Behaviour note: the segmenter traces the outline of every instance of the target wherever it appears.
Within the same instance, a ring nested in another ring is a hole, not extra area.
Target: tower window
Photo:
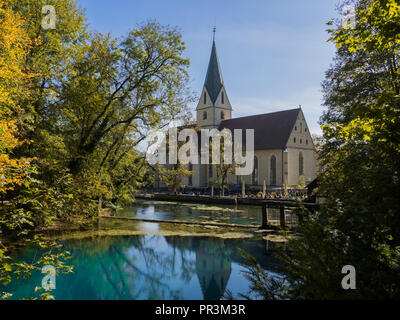
[[[294,143],[296,143],[296,137],[294,137]]]
[[[206,120],[207,118],[207,111],[204,111],[203,114],[203,120]]]
[[[307,132],[307,130],[309,129],[305,128],[305,132]]]
[[[222,110],[221,112],[221,119],[224,120],[225,118],[224,112]]]
[[[224,93],[222,90],[221,97],[221,101],[223,105],[224,103]]]
[[[308,140],[306,140],[306,144],[308,145]]]
[[[207,96],[205,91],[204,94],[204,99],[203,97],[204,101],[204,104],[208,103],[207,102]]]

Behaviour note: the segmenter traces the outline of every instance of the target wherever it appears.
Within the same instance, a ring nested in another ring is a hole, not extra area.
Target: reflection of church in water
[[[222,298],[225,293],[226,288],[231,272],[231,260],[224,247],[224,240],[220,238],[220,242],[216,240],[215,246],[210,247],[210,242],[207,242],[200,240],[198,244],[195,248],[196,256],[196,271],[200,284],[204,299],[207,300],[218,300]]]

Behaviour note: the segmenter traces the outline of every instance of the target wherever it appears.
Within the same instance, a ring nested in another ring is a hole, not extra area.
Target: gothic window
[[[299,155],[299,176],[305,175],[304,174],[304,160],[302,152],[300,152]]]
[[[297,126],[295,126],[295,131],[297,131]]]
[[[294,143],[296,143],[296,137],[294,137]]]
[[[306,145],[308,145],[308,138],[306,141]]]
[[[208,103],[207,102],[207,96],[205,91],[204,93],[204,104]]]
[[[222,90],[221,97],[221,101],[223,105],[224,103],[224,93]]]
[[[224,120],[225,118],[224,112],[222,110],[221,112],[221,119]]]
[[[300,123],[300,132],[302,132],[302,123]]]
[[[305,128],[305,132],[307,132],[307,130],[309,129]]]
[[[192,175],[190,175],[189,178],[189,183],[188,181],[189,186],[192,186],[193,182]],[[193,171],[193,167],[192,163],[189,163],[189,167],[188,169],[189,171]]]
[[[207,111],[204,111],[203,114],[203,120],[206,120],[207,118]]]
[[[254,185],[258,185],[258,160],[256,156],[254,158],[254,166],[252,176],[252,184]]]
[[[272,185],[276,185],[277,181],[276,180],[277,175],[276,170],[276,157],[273,155],[270,160],[270,184]]]

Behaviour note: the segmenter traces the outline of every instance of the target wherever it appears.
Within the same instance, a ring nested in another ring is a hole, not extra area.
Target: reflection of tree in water
[[[173,236],[175,237],[166,237],[165,239],[169,245],[173,247],[173,255],[172,262],[173,260],[172,269],[172,273],[175,275],[180,274],[180,279],[187,283],[191,280],[196,271],[195,268],[195,262],[191,259],[190,255],[192,251],[192,247],[193,237],[179,237]],[[176,265],[179,262],[180,271],[176,269]]]
[[[182,289],[171,289],[171,281],[177,280],[182,283],[182,287],[190,282],[196,273],[205,300],[218,300],[224,295],[231,272],[231,266],[232,260],[239,263],[244,262],[235,248],[240,247],[249,252],[254,253],[258,261],[266,261],[265,251],[259,241],[236,239],[226,239],[203,237],[184,237],[177,236],[165,237],[157,235],[149,235],[145,236],[115,237],[102,237],[91,240],[84,240],[76,253],[83,257],[78,259],[91,259],[94,263],[89,263],[90,271],[90,276],[97,289],[96,295],[103,299],[182,299]],[[92,271],[97,269],[97,273]]]
[[[149,237],[135,236],[130,237],[102,237],[91,240],[86,239],[83,243],[77,242],[71,242],[67,245],[73,250],[74,260],[80,261],[79,266],[79,271],[76,275],[72,275],[71,280],[75,283],[72,287],[76,286],[76,282],[80,282],[79,287],[92,287],[90,294],[102,299],[163,299],[167,298],[180,299],[181,294],[180,290],[172,290],[166,282],[173,277],[172,270],[173,263],[172,258],[169,254],[158,251],[151,247],[146,247],[146,243],[153,241]]]
[[[176,236],[166,237],[158,235],[139,236],[106,236],[73,240],[65,242],[65,246],[72,254],[72,258],[69,264],[76,267],[74,274],[57,277],[57,288],[55,292],[56,299],[98,299],[102,300],[125,299],[184,299],[183,290],[196,290],[192,293],[198,294],[196,283],[198,279],[204,299],[210,300],[219,299],[224,295],[230,276],[232,262],[243,263],[243,259],[235,248],[240,247],[256,257],[257,261],[266,269],[271,270],[273,262],[263,246],[263,241],[248,239],[224,239],[205,237],[198,237]],[[41,282],[42,274],[38,273],[31,282],[29,286],[25,285],[18,286],[18,296],[31,296],[35,286]],[[30,255],[34,253],[28,250],[25,254]],[[28,256],[21,258],[30,260]]]
[[[96,287],[96,296],[102,299],[182,299],[182,289],[171,289],[169,283],[178,277],[184,283],[189,283],[196,273],[200,284],[204,299],[210,300],[219,299],[223,296],[231,271],[231,262],[230,257],[231,253],[223,239],[216,239],[193,237],[162,237],[158,235],[150,235],[146,236],[118,237],[101,237],[88,241],[69,243],[75,253],[74,258],[86,260],[90,269],[83,273],[88,274],[90,279],[83,279],[77,274],[78,278],[73,281],[83,281],[82,284],[87,285],[88,280]],[[170,250],[164,250],[156,245],[166,240]],[[195,261],[193,256],[195,251]]]

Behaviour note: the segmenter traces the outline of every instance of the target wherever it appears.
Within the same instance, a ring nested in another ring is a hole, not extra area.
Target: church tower
[[[212,47],[211,54],[206,77],[199,103],[196,110],[197,112],[197,121],[200,127],[205,128],[217,128],[221,121],[231,119],[232,113],[232,108],[226,92],[218,59],[215,38],[215,27],[214,29],[214,37]]]

